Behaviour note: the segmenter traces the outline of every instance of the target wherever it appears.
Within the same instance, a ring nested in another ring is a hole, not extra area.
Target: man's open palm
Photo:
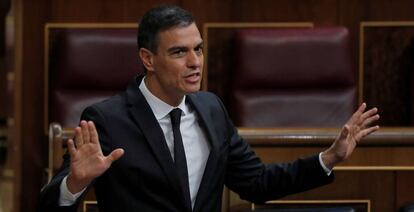
[[[342,129],[340,133],[330,148],[325,151],[322,155],[322,159],[325,165],[331,170],[336,164],[345,160],[351,155],[354,150],[356,146],[363,138],[379,129],[379,125],[371,126],[373,122],[377,121],[381,117],[379,117],[377,108],[373,108],[367,111],[366,111],[366,105],[367,104],[363,103],[347,122]]]
[[[105,172],[115,160],[119,159],[124,153],[124,149],[116,149],[107,156],[104,156],[99,142],[99,138],[94,123],[91,121],[81,121],[80,126],[75,128],[75,135],[76,147],[72,139],[68,139],[68,149],[71,157],[70,168],[70,172],[67,183],[69,191],[72,193],[77,193],[90,184],[91,181]]]

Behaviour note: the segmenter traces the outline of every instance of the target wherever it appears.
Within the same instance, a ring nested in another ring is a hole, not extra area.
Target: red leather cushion
[[[52,121],[58,121],[63,127],[73,127],[77,126],[79,121],[81,112],[89,105],[103,100],[115,94],[117,92],[113,91],[67,91],[63,92],[59,91],[53,92],[51,105],[53,105],[53,114]]]
[[[350,117],[356,104],[355,89],[346,89],[333,92],[328,90],[322,91],[316,91],[312,90],[308,91],[238,91],[234,92],[233,106],[235,104],[233,121],[239,126],[250,127],[338,127],[344,124]]]
[[[56,39],[53,45],[51,57],[51,65],[50,76],[55,88],[72,88],[83,89],[87,88],[111,90],[115,88],[119,89],[124,88],[134,74],[143,73],[143,67],[139,59],[136,38],[136,29],[69,29],[63,30],[57,34]]]
[[[344,28],[325,28],[285,29],[266,29],[240,30],[237,35],[236,40],[236,68],[235,86],[239,88],[295,88],[336,87],[353,86],[355,82],[355,73],[352,67],[349,51],[348,31]]]

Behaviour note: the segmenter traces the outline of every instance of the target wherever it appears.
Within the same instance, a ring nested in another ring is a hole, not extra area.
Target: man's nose
[[[199,53],[194,51],[190,51],[190,53],[186,56],[188,56],[187,59],[187,63],[188,67],[190,67],[194,69],[200,67],[202,60],[202,54]]]

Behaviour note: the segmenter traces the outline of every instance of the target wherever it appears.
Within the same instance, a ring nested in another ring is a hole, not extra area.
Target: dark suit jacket
[[[180,212],[191,211],[191,206],[185,200],[183,191],[179,185],[178,177],[162,131],[151,109],[139,89],[139,84],[142,78],[137,76],[125,92],[89,107],[83,113],[81,119],[94,121],[97,128],[103,153],[106,155],[116,148],[123,148],[126,154],[117,161],[101,176],[96,179],[93,184],[101,212],[110,211],[142,211],[146,212],[159,211]],[[211,149],[193,211],[202,212],[221,211],[222,191],[224,185],[239,194],[241,198],[254,202],[261,202],[306,190],[328,183],[333,180],[333,176],[328,177],[320,166],[317,155],[287,164],[274,164],[264,165],[238,133],[230,120],[222,103],[215,95],[207,92],[198,92],[187,96],[187,101],[197,112],[200,125],[204,130]],[[69,172],[69,156],[66,156],[61,170],[41,192],[39,206],[40,211],[76,211],[76,205],[69,207],[58,207],[59,187],[62,180]]]

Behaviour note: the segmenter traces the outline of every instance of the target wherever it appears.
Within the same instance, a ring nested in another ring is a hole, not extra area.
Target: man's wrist
[[[330,153],[329,149],[325,151],[320,153],[320,157],[323,164],[327,169],[332,170],[334,167],[338,162],[338,160],[335,154],[331,153]]]
[[[70,192],[67,186],[67,180],[68,176],[65,176],[60,185],[60,191],[59,206],[69,206],[73,205],[76,201],[82,194],[86,189],[87,188],[85,188],[79,192],[74,194]]]
[[[91,180],[81,180],[77,179],[70,173],[67,177],[66,185],[68,189],[68,191],[74,194],[81,192],[83,190],[90,184]]]
[[[330,173],[331,175],[332,169],[330,169],[327,167],[326,166],[323,161],[322,158],[322,152],[320,152],[318,156],[319,162],[322,168],[329,177]]]

